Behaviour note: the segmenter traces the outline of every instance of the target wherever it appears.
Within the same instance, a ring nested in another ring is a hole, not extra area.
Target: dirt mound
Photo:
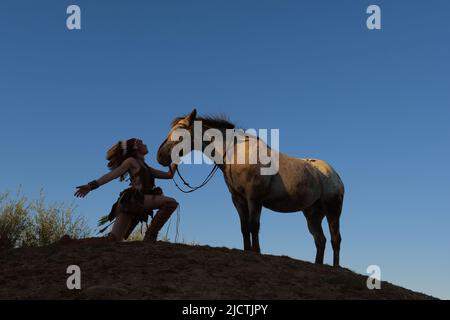
[[[65,238],[52,246],[36,248],[9,249],[0,251],[0,299],[428,299],[433,298],[385,282],[381,283],[381,290],[368,290],[366,286],[366,276],[356,274],[349,270],[327,266],[320,266],[283,256],[260,255],[235,249],[183,245],[163,242],[152,243],[140,242],[113,243],[101,238],[74,240]],[[81,271],[81,290],[68,290],[66,284],[67,279],[71,274],[66,273],[68,265],[78,265]]]

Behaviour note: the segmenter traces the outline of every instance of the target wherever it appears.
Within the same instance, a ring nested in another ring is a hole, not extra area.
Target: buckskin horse
[[[263,144],[271,152],[278,152],[278,173],[271,175],[262,175],[260,169],[264,166],[260,163],[246,164],[226,163],[215,163],[223,173],[226,184],[231,194],[232,201],[239,214],[243,238],[244,250],[251,250],[260,253],[259,239],[260,219],[262,207],[279,212],[294,212],[303,211],[310,232],[314,238],[316,249],[315,264],[323,264],[326,240],[322,227],[322,221],[325,216],[328,221],[333,251],[333,266],[339,266],[339,259],[341,239],[340,230],[340,217],[342,209],[344,194],[344,185],[336,171],[325,161],[318,159],[305,159],[288,156],[269,147],[261,140],[256,137],[250,136],[240,143],[245,143],[247,156],[256,150],[250,146],[251,139],[257,139],[257,144]],[[235,125],[222,117],[198,117],[195,108],[191,113],[173,120],[169,134],[158,150],[157,159],[161,165],[167,166],[172,162],[171,151],[179,141],[171,137],[177,129],[185,129],[192,133],[195,120],[200,121],[204,130],[214,128],[224,133],[228,129],[234,129]],[[229,150],[227,145],[222,144],[217,149],[224,157]],[[196,148],[205,151],[206,144],[203,140]],[[195,142],[191,140],[191,145],[195,147]],[[236,143],[232,148],[238,148]],[[192,140],[195,136],[191,134]]]

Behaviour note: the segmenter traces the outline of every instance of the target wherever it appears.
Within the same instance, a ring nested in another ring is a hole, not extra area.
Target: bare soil
[[[366,284],[367,276],[357,274],[345,268],[335,268],[326,265],[322,266],[297,260],[284,256],[261,255],[234,249],[203,246],[194,246],[164,242],[149,243],[145,242],[132,242],[114,243],[101,238],[93,238],[78,240],[64,238],[54,245],[36,248],[0,249],[0,299],[290,299],[432,299],[432,297],[393,285],[387,282],[382,282],[380,290],[368,290]],[[78,265],[81,270],[81,290],[68,290],[66,284],[67,278],[71,275],[66,272],[68,265]]]

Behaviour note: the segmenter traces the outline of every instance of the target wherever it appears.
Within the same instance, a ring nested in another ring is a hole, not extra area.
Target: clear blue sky
[[[100,216],[106,213],[126,184],[114,181],[82,199],[73,198],[74,187],[107,173],[105,151],[120,138],[140,137],[149,145],[148,163],[158,168],[155,158],[157,148],[167,134],[170,120],[197,107],[200,114],[225,113],[240,126],[248,128],[280,128],[280,150],[290,155],[326,159],[339,172],[347,188],[342,219],[342,265],[363,274],[370,263],[380,265],[384,280],[444,298],[450,298],[450,203],[449,184],[450,52],[449,1],[293,1],[210,1],[62,1],[2,0],[0,4],[0,76],[1,140],[0,191],[15,191],[21,184],[25,196],[36,197],[43,186],[49,200],[77,204],[79,213],[85,215],[93,228]],[[204,188],[187,196],[177,191],[170,180],[159,182],[166,194],[177,198],[181,205],[181,232],[185,240],[215,246],[242,248],[239,221],[220,173]],[[282,214],[264,210],[260,237],[263,252],[313,261],[316,249],[302,214]],[[369,4],[379,4],[382,10],[382,31],[370,31],[365,27],[366,9]],[[66,30],[66,7],[74,2],[82,9],[82,31]],[[210,166],[182,166],[182,171],[192,183],[200,182],[210,170]],[[331,263],[331,246],[327,243],[326,262]],[[329,240],[327,224],[323,227]]]

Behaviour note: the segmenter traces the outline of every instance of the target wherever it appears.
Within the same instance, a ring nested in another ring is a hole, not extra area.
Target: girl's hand
[[[87,184],[85,185],[75,187],[79,189],[74,193],[75,197],[84,197],[91,191],[91,187]]]
[[[169,175],[170,173],[170,178],[172,178],[174,176],[178,165],[176,163],[172,163],[170,166]]]

